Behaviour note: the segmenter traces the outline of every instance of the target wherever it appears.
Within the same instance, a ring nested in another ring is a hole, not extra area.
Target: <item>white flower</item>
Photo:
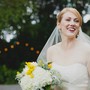
[[[22,89],[23,90],[43,90],[43,87],[46,87],[48,85],[57,85],[61,83],[61,79],[60,81],[61,77],[56,71],[51,69],[49,70],[47,70],[39,66],[37,66],[39,65],[35,62],[30,63],[33,64],[35,67],[36,68],[32,71],[33,70],[29,70],[33,72],[31,72],[29,73],[33,75],[33,78],[29,76],[31,75],[27,74],[26,74],[29,69],[30,69],[26,64],[25,67],[21,73],[17,75],[16,76],[17,80],[18,80],[20,85]]]
[[[25,68],[23,69],[22,74],[25,74],[27,72],[28,68],[25,64]]]
[[[33,65],[37,66],[38,64],[36,62],[32,62]]]
[[[29,75],[25,75],[25,76],[21,78],[20,83],[22,90],[35,90],[39,88],[41,88],[52,83],[52,79],[50,75],[50,72],[48,70],[44,70],[44,69],[40,67],[36,67],[36,68],[33,73],[34,74],[34,78],[30,78],[30,76]]]

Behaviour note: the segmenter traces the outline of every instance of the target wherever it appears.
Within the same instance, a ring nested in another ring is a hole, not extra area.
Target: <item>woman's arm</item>
[[[49,49],[48,47],[47,54],[47,60],[48,62],[52,62],[52,51],[51,46]]]

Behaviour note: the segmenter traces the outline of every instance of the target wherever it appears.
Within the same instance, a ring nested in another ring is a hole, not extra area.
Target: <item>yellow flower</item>
[[[34,75],[32,74],[29,75],[31,76],[29,77],[34,78]]]
[[[36,66],[34,65],[30,62],[26,62],[26,64],[28,68],[27,72],[26,73],[28,76],[29,74],[31,78],[34,78],[33,71],[34,71]]]
[[[20,74],[19,70],[18,72],[17,70],[17,75]]]
[[[48,68],[51,69],[52,67],[52,63],[48,63]]]
[[[34,69],[35,68],[35,64],[34,66],[31,62],[26,62],[27,67],[31,69]]]
[[[29,69],[26,73],[28,75],[32,78],[34,78],[34,76],[32,72],[35,71],[33,69]]]
[[[25,62],[29,69],[30,66],[31,68],[31,62]]]
[[[28,75],[30,75],[31,74],[33,70],[29,69],[26,73]]]

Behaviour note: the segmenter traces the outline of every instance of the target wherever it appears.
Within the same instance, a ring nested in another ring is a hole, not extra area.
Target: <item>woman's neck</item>
[[[65,50],[67,50],[73,48],[75,45],[77,40],[75,39],[77,38],[63,38],[61,44],[61,48]]]

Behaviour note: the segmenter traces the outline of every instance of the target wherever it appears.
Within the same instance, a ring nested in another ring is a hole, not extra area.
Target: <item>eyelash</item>
[[[66,21],[71,21],[68,19],[66,19]]]
[[[75,22],[79,22],[79,20],[75,20]]]
[[[79,22],[79,20],[74,20],[75,22]],[[70,21],[70,19],[66,19],[66,21]]]

